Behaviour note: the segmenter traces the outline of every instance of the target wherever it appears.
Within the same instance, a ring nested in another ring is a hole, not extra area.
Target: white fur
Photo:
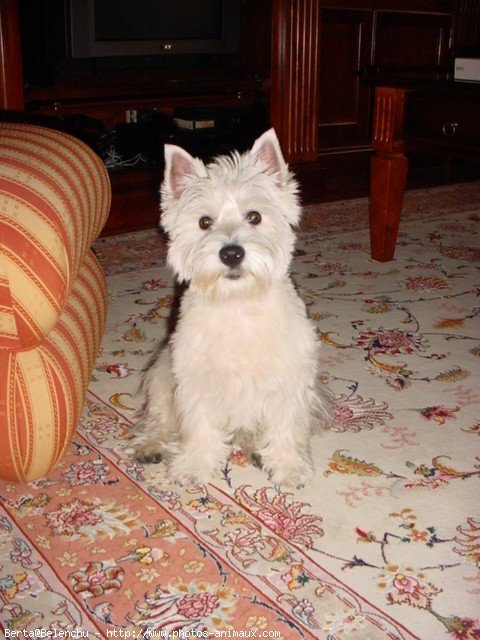
[[[178,324],[166,347],[146,374],[145,385],[147,400],[145,412],[130,449],[140,461],[149,461],[168,451],[171,475],[180,482],[205,483],[226,459],[231,442],[236,438],[243,442],[248,441],[253,452],[260,455],[264,466],[274,482],[300,486],[310,480],[313,470],[309,449],[309,439],[316,422],[327,417],[328,405],[317,383],[317,342],[314,329],[289,277],[289,268],[294,242],[293,228],[300,216],[296,183],[283,159],[275,133],[272,129],[260,137],[248,153],[222,156],[206,166],[178,147],[167,144],[165,178],[162,187],[162,223],[170,238],[168,261],[179,280],[188,281],[189,287],[183,297]],[[219,250],[228,245],[241,246],[246,253],[240,265],[229,266],[220,261]],[[251,225],[245,215],[255,210],[263,216],[259,224]],[[212,226],[206,230],[200,228],[198,220],[204,216],[212,218]]]

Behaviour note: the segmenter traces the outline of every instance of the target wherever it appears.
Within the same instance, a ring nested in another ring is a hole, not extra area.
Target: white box
[[[480,82],[480,58],[456,58],[455,62],[454,79],[457,80],[475,82]]]
[[[215,128],[215,121],[213,120],[202,119],[200,120],[192,119],[194,120],[188,119],[178,118],[174,117],[174,122],[177,127],[181,129],[187,129],[191,130],[206,129]]]

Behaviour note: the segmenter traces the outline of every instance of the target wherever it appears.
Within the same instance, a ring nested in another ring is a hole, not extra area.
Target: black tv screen
[[[213,39],[222,37],[222,2],[218,0],[202,0],[193,3],[189,0],[166,0],[153,2],[149,0],[101,0],[94,3],[94,17],[95,39],[108,41],[131,40],[181,39],[200,38]]]
[[[69,0],[69,19],[70,53],[73,58],[103,57],[118,56],[229,53],[237,50],[239,30],[239,0]]]

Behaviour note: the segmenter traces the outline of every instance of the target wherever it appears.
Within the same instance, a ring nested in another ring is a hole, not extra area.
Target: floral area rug
[[[295,491],[271,485],[263,472],[247,464],[243,451],[235,449],[211,485],[185,488],[170,482],[163,464],[144,466],[126,461],[121,451],[143,399],[136,393],[142,373],[165,334],[176,291],[165,263],[165,244],[155,230],[97,242],[96,249],[109,275],[110,310],[106,333],[93,376],[83,420],[60,466],[47,478],[28,484],[0,483],[0,625],[10,637],[13,630],[113,637],[208,637],[257,637],[371,640],[480,640],[480,321],[480,214],[470,201],[457,206],[459,192],[446,189],[409,195],[394,262],[382,264],[370,261],[365,201],[340,202],[308,210],[292,267],[293,276],[319,331],[322,376],[336,398],[333,429],[312,439],[316,474],[311,486]]]

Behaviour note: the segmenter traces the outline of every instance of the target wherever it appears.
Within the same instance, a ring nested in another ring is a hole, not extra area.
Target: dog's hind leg
[[[127,452],[139,462],[154,463],[159,462],[167,451],[169,446],[175,438],[175,427],[176,423],[173,402],[173,397],[175,385],[171,369],[171,357],[170,348],[167,346],[148,370],[145,378],[144,385],[146,396],[146,405],[143,415],[134,428],[134,435]]]

